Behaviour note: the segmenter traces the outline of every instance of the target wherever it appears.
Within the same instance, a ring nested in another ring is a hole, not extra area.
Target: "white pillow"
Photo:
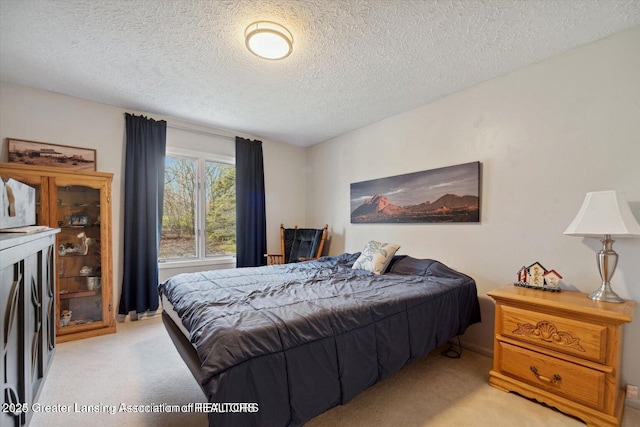
[[[366,270],[378,275],[383,274],[400,246],[398,245],[386,243],[382,243],[375,241],[369,241],[352,267],[354,269]]]

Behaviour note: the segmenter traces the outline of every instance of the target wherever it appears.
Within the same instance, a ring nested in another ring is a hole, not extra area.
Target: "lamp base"
[[[611,288],[610,283],[602,283],[601,287],[597,290],[592,293],[587,297],[595,301],[609,302],[616,303],[622,303],[626,301],[618,296]]]
[[[601,241],[603,245],[602,249],[597,253],[598,267],[602,282],[601,287],[588,296],[591,300],[618,303],[623,303],[625,300],[619,297],[612,289],[610,285],[610,280],[616,268],[618,257],[617,253],[612,248],[613,241],[610,235],[605,235],[605,238]]]

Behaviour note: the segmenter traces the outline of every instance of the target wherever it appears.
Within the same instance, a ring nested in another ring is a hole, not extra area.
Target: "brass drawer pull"
[[[561,379],[560,375],[556,374],[554,374],[552,378],[548,378],[539,374],[537,369],[534,365],[530,366],[530,370],[532,371],[536,378],[542,381],[552,384],[556,383],[556,382],[561,380]]]

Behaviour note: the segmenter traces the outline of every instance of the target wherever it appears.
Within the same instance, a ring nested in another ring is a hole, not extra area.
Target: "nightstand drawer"
[[[602,363],[606,362],[607,327],[603,325],[576,321],[571,319],[508,306],[501,306],[502,314],[502,321],[499,331],[502,335],[561,352],[597,362]]]
[[[539,353],[505,343],[500,343],[500,358],[501,362],[500,371],[504,374],[544,390],[596,409],[602,409],[604,402],[605,373],[561,360]]]

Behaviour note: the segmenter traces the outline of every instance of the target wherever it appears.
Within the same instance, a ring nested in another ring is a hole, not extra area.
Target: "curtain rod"
[[[212,136],[233,141],[235,141],[235,137],[233,136],[223,135],[212,132],[210,132],[202,130],[194,129],[167,124],[167,127],[173,129],[189,132],[203,135]]]

